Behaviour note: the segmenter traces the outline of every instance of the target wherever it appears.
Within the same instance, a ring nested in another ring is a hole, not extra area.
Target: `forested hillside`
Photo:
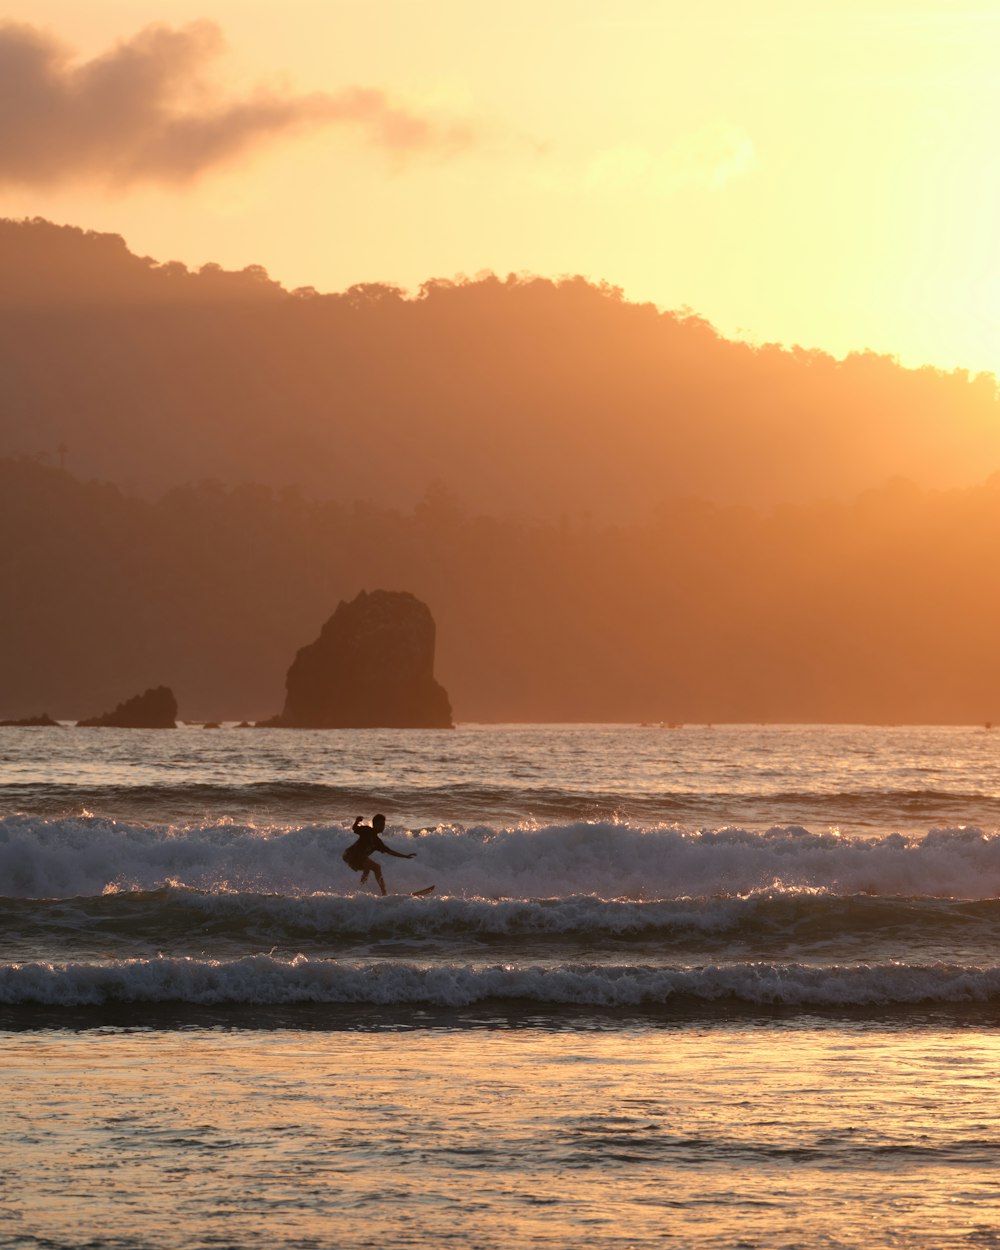
[[[298,492],[261,486],[182,485],[151,501],[26,460],[0,462],[0,587],[0,717],[47,710],[60,719],[94,713],[151,684],[168,683],[177,693],[182,718],[259,717],[281,709],[285,671],[297,647],[313,639],[340,599],[376,588],[411,590],[429,603],[438,625],[438,672],[459,719],[1000,721],[996,623],[1000,609],[1000,476],[972,489],[927,492],[900,480],[844,504],[791,505],[763,511],[678,499],[636,523],[504,520],[465,511],[443,490],[432,491],[413,509],[397,510],[380,503],[309,502]]]
[[[99,476],[149,498],[184,481],[295,483],[317,499],[373,500],[408,510],[437,481],[477,510],[494,515],[638,520],[678,495],[761,505],[829,496],[843,500],[898,473],[928,486],[971,484],[1000,466],[1000,415],[993,377],[901,368],[889,358],[862,353],[839,362],[821,352],[728,342],[697,316],[630,303],[618,291],[577,278],[492,277],[430,282],[414,296],[374,283],[334,295],[285,291],[257,268],[231,274],[209,265],[197,272],[131,255],[122,239],[39,221],[0,223],[0,454],[37,456],[86,478]],[[350,247],[350,239],[330,239],[330,247]]]

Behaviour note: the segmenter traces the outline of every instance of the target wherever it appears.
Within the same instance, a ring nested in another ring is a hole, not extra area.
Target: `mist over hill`
[[[234,274],[209,265],[197,271],[134,256],[119,237],[36,221],[0,223],[0,454],[60,459],[79,476],[108,479],[149,498],[178,483],[203,480],[301,487],[316,499],[374,499],[409,509],[437,482],[486,514],[634,519],[680,496],[754,505],[852,495],[897,473],[931,486],[970,484],[1000,466],[1000,411],[992,376],[903,368],[889,358],[862,352],[839,362],[824,353],[727,341],[697,316],[628,302],[618,290],[576,278],[492,277],[427,284],[412,298],[392,286],[369,284],[334,295],[284,290],[257,267]]]
[[[133,256],[120,238],[34,221],[0,226],[0,716],[93,714],[151,685],[170,684],[186,718],[259,718],[280,710],[287,664],[342,600],[376,588],[409,590],[430,604],[438,625],[438,672],[459,719],[954,721],[1000,720],[1000,670],[995,661],[1000,525],[1000,411],[993,377],[902,368],[889,358],[861,353],[839,362],[822,353],[726,341],[696,315],[661,312],[580,278],[430,282],[415,297],[375,284],[334,295],[285,291],[261,270],[189,269]]]
[[[60,719],[94,714],[151,685],[171,685],[184,718],[258,718],[281,710],[286,667],[341,600],[378,588],[410,590],[430,605],[437,624],[437,675],[449,693],[457,720],[1000,722],[1000,667],[996,659],[996,621],[1000,612],[1000,474],[976,487],[931,492],[899,480],[845,503],[810,503],[760,510],[678,499],[636,523],[502,519],[464,511],[443,489],[430,492],[413,510],[309,499],[262,485],[177,487],[153,501],[26,460],[0,460],[0,606],[0,718],[47,711]]]

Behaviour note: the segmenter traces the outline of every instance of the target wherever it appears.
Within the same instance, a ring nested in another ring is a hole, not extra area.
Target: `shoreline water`
[[[1000,1130],[992,1089],[997,1046],[995,1031],[946,1028],[903,1031],[858,1024],[783,1028],[778,1048],[771,1028],[696,1025],[684,1028],[554,1032],[536,1029],[335,1033],[285,1029],[265,1033],[221,1030],[16,1034],[5,1038],[6,1071],[0,1106],[7,1127],[6,1198],[0,1206],[0,1246],[59,1248],[98,1245],[124,1250],[204,1250],[223,1245],[303,1250],[383,1246],[571,1249],[642,1250],[672,1243],[693,1250],[889,1247],[936,1250],[997,1244],[1000,1223],[993,1172]]]
[[[580,1034],[650,1032],[665,1036],[694,1028],[702,1030],[732,1029],[784,1034],[804,1030],[835,1033],[860,1029],[907,1035],[946,1030],[993,1035],[1000,1026],[1000,1004],[997,1000],[883,1005],[811,1004],[807,1007],[739,1001],[711,1002],[680,998],[672,1003],[640,1009],[627,1006],[582,1007],[555,1003],[513,1004],[487,999],[467,1007],[402,1004],[193,1004],[172,1002],[131,1004],[0,1006],[0,1035],[24,1033],[64,1033],[101,1035],[304,1032],[333,1034],[524,1032],[554,1033],[570,1038]]]

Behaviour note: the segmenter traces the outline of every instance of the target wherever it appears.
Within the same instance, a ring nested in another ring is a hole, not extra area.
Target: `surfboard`
[[[408,897],[425,897],[432,893],[437,886],[431,885],[408,894],[400,893],[388,893],[385,895],[375,895],[374,898],[396,898],[396,899]]]

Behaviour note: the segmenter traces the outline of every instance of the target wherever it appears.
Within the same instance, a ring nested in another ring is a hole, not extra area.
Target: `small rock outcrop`
[[[332,617],[324,624],[317,640],[299,650],[286,676],[286,703],[281,715],[266,723],[281,727],[304,728],[452,728],[452,712],[447,692],[433,677],[436,627],[429,608],[411,593],[378,590],[369,593],[362,591],[352,602],[341,602]]]
[[[78,726],[85,727],[139,728],[176,728],[178,706],[174,693],[167,687],[161,686],[150,689],[119,704],[112,712],[78,721]]]
[[[46,713],[43,713],[36,716],[19,719],[8,719],[0,720],[0,727],[58,727],[59,723],[53,719]]]

